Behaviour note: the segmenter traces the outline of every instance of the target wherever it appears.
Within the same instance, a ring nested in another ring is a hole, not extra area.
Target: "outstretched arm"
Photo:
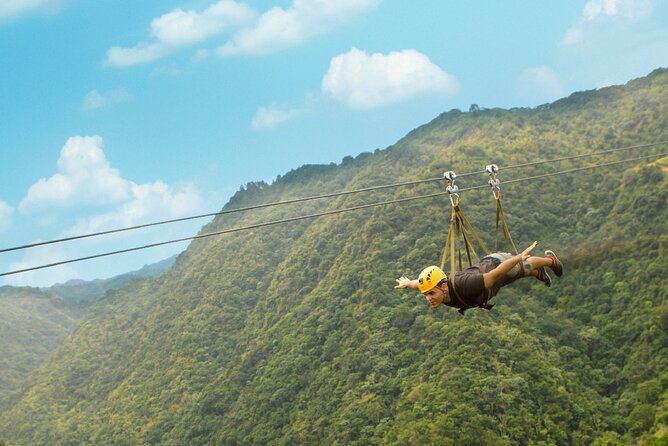
[[[511,270],[514,266],[530,257],[532,250],[537,246],[538,242],[534,241],[530,246],[521,253],[504,261],[496,268],[488,272],[483,274],[483,277],[485,289],[490,289],[494,284],[498,280]]]
[[[412,280],[404,276],[401,277],[397,279],[396,280],[397,284],[394,288],[404,289],[405,288],[418,289],[418,280]]]

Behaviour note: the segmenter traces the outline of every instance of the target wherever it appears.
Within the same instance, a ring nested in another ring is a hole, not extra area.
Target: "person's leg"
[[[552,261],[549,257],[544,257],[530,256],[526,261],[531,267],[531,274],[538,280],[542,281],[547,287],[551,287],[552,281],[545,268],[552,265]]]
[[[503,279],[499,282],[500,286],[506,286],[523,277],[534,275],[533,266],[525,260],[516,265],[503,276]],[[491,258],[496,259],[495,267],[502,262],[512,257],[512,254],[503,252],[497,252],[489,255],[481,260],[481,263],[485,263],[485,260]]]
[[[550,258],[544,257],[532,256],[525,260],[531,265],[531,266],[534,271],[541,268],[552,265],[552,261]]]
[[[551,256],[542,257],[536,256],[532,256],[515,266],[506,274],[501,282],[501,286],[506,286],[520,278],[533,276],[538,280],[542,281],[547,287],[551,287],[552,281],[545,268],[548,267],[553,267],[555,262],[552,258],[555,255],[550,251]],[[497,262],[501,262],[512,256],[512,254],[501,252],[491,254],[481,260],[482,264],[485,259],[492,258],[497,259]]]

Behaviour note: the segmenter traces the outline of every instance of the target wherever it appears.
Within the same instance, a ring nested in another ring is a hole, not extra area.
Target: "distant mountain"
[[[341,212],[346,208],[443,192],[440,182],[428,182],[219,216],[201,230],[205,233],[330,211],[332,215],[194,240],[165,275],[134,280],[93,304],[77,328],[0,412],[0,437],[16,445],[432,445],[665,445],[668,440],[668,237],[668,175],[665,162],[654,159],[603,167],[603,163],[667,151],[666,144],[630,150],[631,146],[668,141],[668,71],[662,69],[623,85],[580,93],[537,108],[452,110],[413,131],[389,148],[344,159],[340,165],[300,167],[271,183],[249,183],[230,200],[225,209],[340,191],[439,177],[447,169],[460,173],[458,181],[461,191],[461,208],[490,247],[494,245],[496,207],[483,174],[460,175],[483,170],[486,163],[498,163],[505,211],[514,240],[521,248],[538,239],[541,249],[554,249],[564,261],[565,274],[548,289],[539,281],[527,278],[500,291],[492,310],[470,310],[463,317],[450,308],[431,309],[417,292],[394,290],[396,276],[416,276],[425,265],[439,263],[452,208],[447,195]],[[576,173],[552,175],[588,165],[600,167]],[[596,151],[622,149],[603,156],[578,157]]]
[[[0,401],[24,384],[34,369],[40,366],[48,357],[74,329],[92,302],[99,300],[109,291],[117,289],[138,278],[157,276],[164,273],[174,264],[177,255],[156,263],[145,266],[139,270],[104,280],[85,281],[81,280],[73,280],[47,288],[15,287],[8,286],[0,287],[0,365]]]
[[[164,273],[169,270],[176,260],[176,255],[153,264],[147,265],[136,271],[123,274],[107,279],[97,279],[90,281],[79,280],[75,279],[62,284],[56,284],[50,287],[41,288],[41,290],[67,301],[93,301],[102,298],[107,291],[120,288],[128,282],[139,277],[145,277],[156,276]]]
[[[20,288],[4,286],[0,288],[0,402],[27,380],[34,369],[41,365],[46,359],[74,329],[86,309],[86,306],[70,302],[65,302],[35,288],[24,287]]]

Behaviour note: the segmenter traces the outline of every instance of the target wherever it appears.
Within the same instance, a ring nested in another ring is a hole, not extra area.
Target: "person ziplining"
[[[552,250],[545,251],[545,257],[532,256],[531,252],[539,242],[535,241],[521,253],[516,255],[502,252],[493,253],[463,271],[457,271],[449,277],[440,267],[433,265],[426,268],[422,271],[417,279],[412,280],[406,277],[398,277],[396,288],[404,289],[409,288],[419,290],[425,297],[431,306],[435,308],[443,304],[456,308],[462,312],[467,309],[477,307],[489,309],[493,306],[487,302],[498,293],[501,287],[508,285],[518,279],[525,277],[533,277],[543,282],[547,287],[551,286],[551,279],[544,267],[549,267],[559,278],[563,273],[563,266]]]
[[[403,276],[396,279],[395,289],[415,289],[422,293],[431,306],[435,308],[443,304],[456,308],[462,315],[467,309],[474,308],[492,309],[493,305],[487,302],[498,293],[501,288],[523,277],[534,277],[550,288],[552,281],[545,268],[549,268],[560,278],[563,274],[563,265],[552,250],[546,250],[544,257],[530,255],[539,242],[535,241],[521,253],[515,255],[500,251],[490,253],[484,243],[477,235],[464,216],[459,207],[458,187],[454,185],[456,174],[451,171],[443,174],[447,181],[453,212],[440,267],[435,265],[424,268],[416,280]],[[497,204],[497,239],[500,223],[506,241],[517,251],[508,230],[500,203],[500,183],[497,177],[498,167],[493,164],[487,166],[487,171],[490,175],[490,185]],[[475,254],[471,240],[473,236],[488,254],[475,264],[471,260],[471,253]],[[470,266],[464,270],[461,266],[462,254],[456,243],[456,235],[463,239]],[[443,269],[449,253],[451,261],[451,275],[446,274]],[[457,257],[459,261],[459,271],[457,267]]]

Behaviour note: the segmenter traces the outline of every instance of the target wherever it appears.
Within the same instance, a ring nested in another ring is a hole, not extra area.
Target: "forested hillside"
[[[145,266],[139,270],[103,280],[85,281],[72,281],[46,288],[17,287],[5,286],[0,288],[0,376],[0,401],[7,398],[24,384],[32,372],[44,362],[52,352],[56,350],[69,334],[73,332],[92,302],[102,297],[107,291],[119,288],[125,284],[140,277],[157,276],[170,268],[176,258],[170,258],[155,264]]]
[[[63,341],[74,329],[78,321],[85,311],[85,305],[64,302],[34,288],[0,287],[0,401],[6,398],[10,392],[16,390],[25,380],[33,370],[39,366]]]
[[[502,290],[492,311],[470,310],[463,317],[450,308],[431,309],[416,292],[392,288],[400,274],[415,277],[424,266],[439,262],[450,216],[448,196],[382,206],[193,241],[165,276],[137,280],[96,303],[76,330],[0,414],[0,436],[12,445],[147,444],[176,445],[244,444],[411,445],[665,445],[668,440],[668,279],[665,268],[668,237],[668,182],[665,164],[651,160],[502,185],[504,207],[515,242],[523,247],[538,239],[541,249],[554,249],[564,261],[566,273],[549,288],[529,278]],[[627,85],[580,93],[535,109],[449,111],[410,133],[391,147],[344,160],[340,165],[306,166],[285,174],[270,185],[260,182],[247,185],[226,205],[226,209],[343,190],[440,176],[444,170],[474,173],[493,161],[500,166],[502,182],[668,150],[667,145],[502,171],[504,166],[668,140],[668,70],[658,70]],[[442,191],[442,184],[428,183],[221,216],[202,229],[203,233],[306,214]],[[495,204],[488,189],[462,192],[462,209],[490,245],[494,245]],[[460,188],[484,184],[486,175],[461,177]]]

